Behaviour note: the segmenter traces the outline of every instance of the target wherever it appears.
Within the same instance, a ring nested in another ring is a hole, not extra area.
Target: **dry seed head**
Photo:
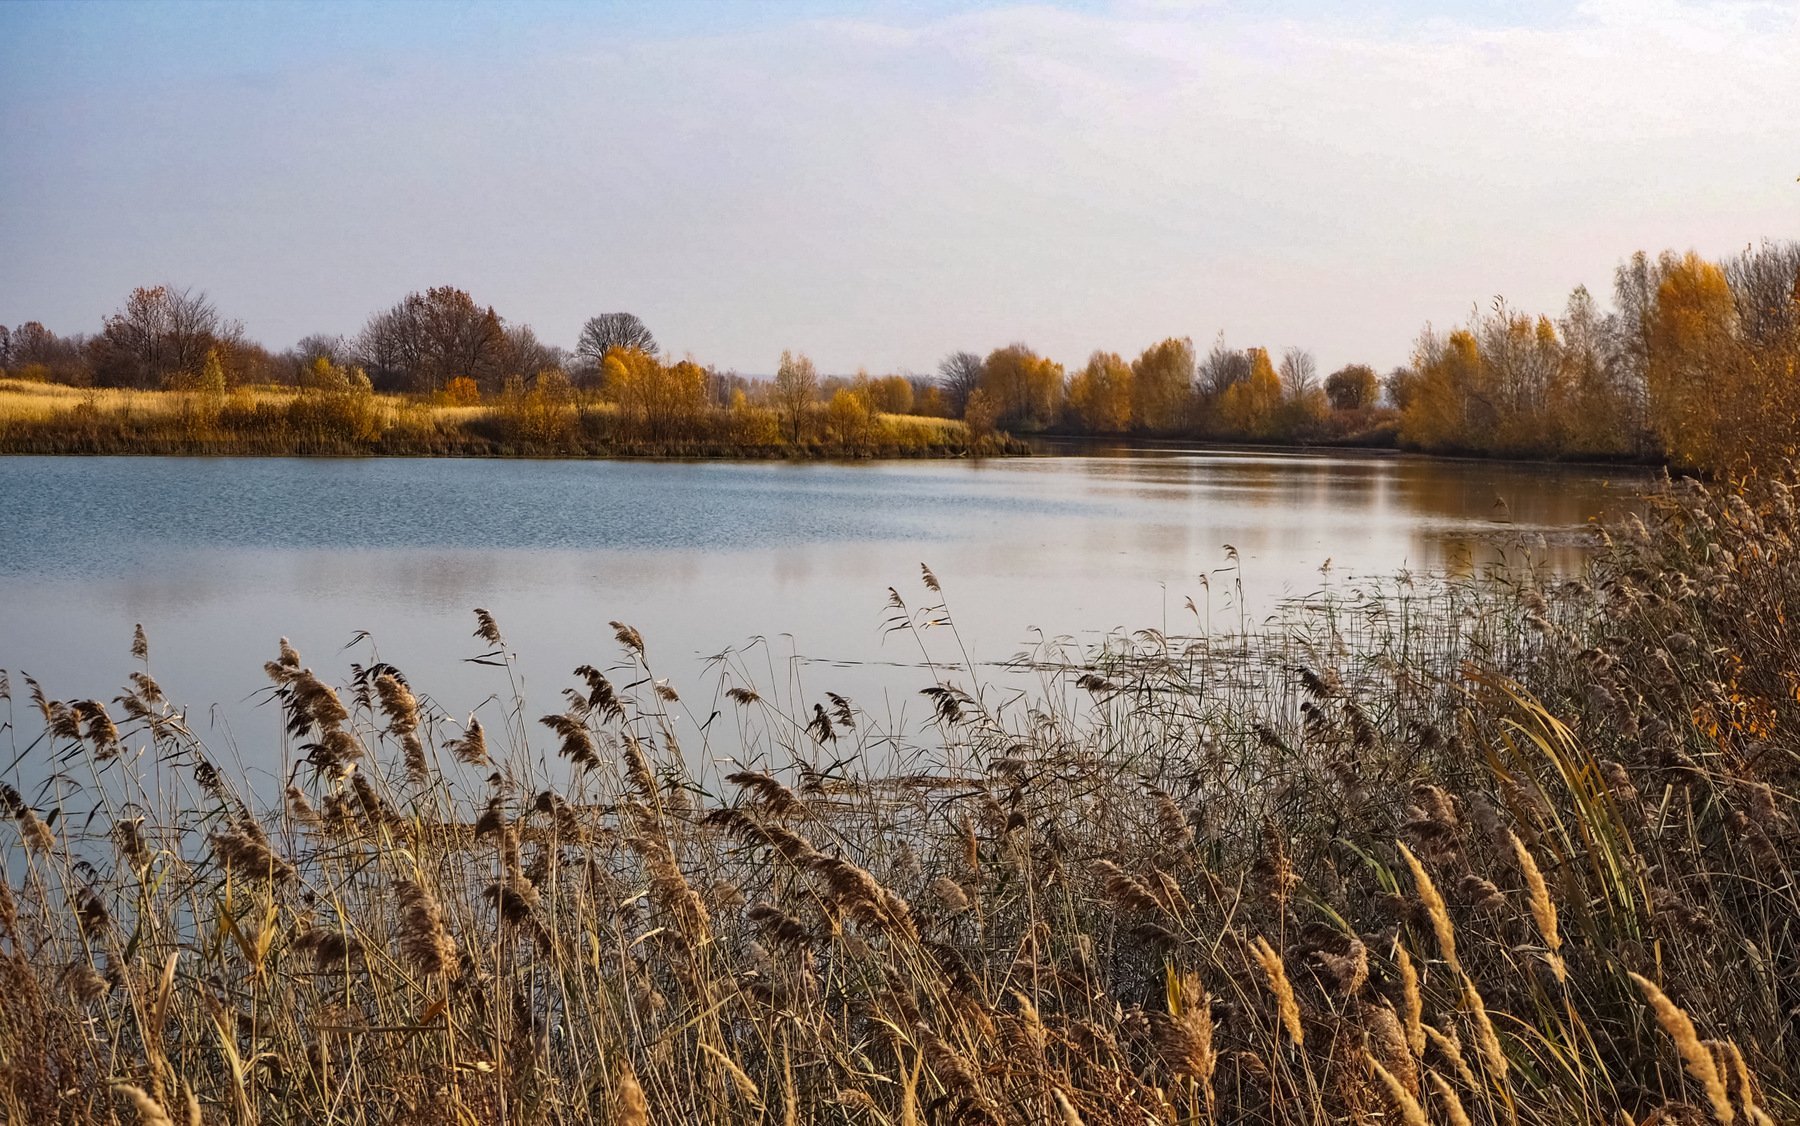
[[[1152,787],[1149,791],[1152,802],[1158,830],[1161,837],[1161,848],[1167,852],[1177,852],[1193,844],[1194,832],[1188,818],[1173,797],[1167,791]]]
[[[456,945],[446,926],[440,904],[424,884],[414,879],[401,879],[396,888],[400,916],[399,943],[402,952],[419,973],[428,974],[447,974],[457,963]]]
[[[795,816],[805,812],[806,807],[789,788],[770,775],[756,771],[744,770],[727,775],[725,781],[751,792],[760,803],[776,816]]]
[[[1407,1043],[1415,1056],[1422,1057],[1425,1049],[1425,1033],[1422,1021],[1422,998],[1417,972],[1410,955],[1404,945],[1396,943],[1395,954],[1401,978],[1404,1025]]]
[[[614,1099],[614,1121],[621,1126],[648,1126],[649,1119],[647,1103],[644,1092],[632,1068],[627,1062],[618,1079]]]
[[[1280,1018],[1290,1040],[1297,1047],[1303,1047],[1304,1035],[1297,1003],[1281,957],[1262,936],[1257,936],[1251,944],[1251,950],[1268,980],[1271,990],[1276,997]]]
[[[1734,1111],[1714,1056],[1700,1040],[1691,1019],[1686,1012],[1669,999],[1657,985],[1639,974],[1629,973],[1629,977],[1638,986],[1653,1010],[1658,1023],[1674,1042],[1690,1074],[1706,1091],[1716,1118],[1723,1124],[1732,1123]]]
[[[1417,1100],[1398,1079],[1370,1055],[1365,1054],[1368,1065],[1379,1079],[1393,1102],[1400,1111],[1402,1120],[1408,1126],[1429,1126],[1424,1112]]]
[[[122,1082],[113,1084],[114,1093],[122,1095],[131,1103],[137,1114],[140,1126],[174,1126],[174,1121],[160,1103],[147,1092],[134,1085]]]
[[[287,808],[290,816],[295,820],[305,824],[316,824],[319,820],[319,815],[304,792],[296,785],[289,785],[285,793]]]
[[[1461,974],[1461,966],[1456,954],[1454,930],[1445,903],[1430,876],[1416,856],[1402,842],[1396,842],[1398,849],[1411,871],[1421,900],[1430,919],[1443,956],[1453,972]]]
[[[1728,1040],[1721,1043],[1722,1054],[1728,1058],[1731,1070],[1736,1080],[1740,1103],[1748,1120],[1755,1126],[1775,1126],[1774,1121],[1756,1102],[1753,1080],[1742,1053],[1734,1042]]]
[[[1433,1090],[1444,1109],[1445,1116],[1451,1126],[1473,1126],[1459,1095],[1442,1076],[1432,1071],[1429,1077]]]
[[[1131,910],[1154,914],[1160,912],[1161,904],[1157,897],[1145,883],[1121,869],[1118,865],[1108,860],[1101,859],[1094,862],[1095,870],[1101,877],[1106,894],[1116,905]]]
[[[762,1105],[761,1090],[737,1062],[723,1052],[706,1043],[701,1043],[700,1047],[714,1058],[730,1079],[739,1096],[760,1109]]]
[[[1509,833],[1508,836],[1526,883],[1529,907],[1549,953],[1549,962],[1558,982],[1566,981],[1566,968],[1559,953],[1561,945],[1556,907],[1548,891],[1547,885],[1533,856],[1516,834]]]
[[[278,883],[286,882],[295,876],[294,866],[275,853],[258,823],[250,817],[243,817],[235,824],[213,834],[210,839],[215,853],[222,863],[245,878]]]
[[[1474,1020],[1477,1044],[1485,1064],[1496,1083],[1504,1083],[1508,1072],[1508,1063],[1482,998],[1473,981],[1465,975],[1463,979],[1464,993],[1464,1003]]]
[[[1084,1126],[1083,1120],[1066,1095],[1059,1088],[1051,1087],[1051,1093],[1063,1126]]]
[[[59,979],[60,986],[79,1003],[90,1003],[104,996],[110,987],[106,979],[86,958],[68,963]]]
[[[1333,991],[1343,997],[1350,997],[1360,991],[1368,979],[1369,967],[1366,945],[1352,934],[1349,938],[1349,951],[1344,954],[1337,954],[1327,950],[1316,951],[1314,958],[1330,977]]]
[[[473,611],[477,619],[477,628],[472,635],[480,638],[489,644],[498,647],[504,644],[501,634],[493,616],[485,609],[477,608]]]
[[[56,842],[55,835],[49,826],[36,815],[35,811],[25,807],[18,815],[17,819],[23,843],[27,850],[48,853],[54,849]]]
[[[1400,1020],[1389,1005],[1357,1004],[1354,1011],[1365,1032],[1367,1051],[1402,1082],[1408,1091],[1417,1094],[1419,1087],[1419,1067],[1408,1043]]]
[[[458,761],[467,765],[488,765],[490,760],[484,730],[478,719],[471,713],[462,737],[447,741],[445,746]]]
[[[310,927],[293,940],[292,950],[310,956],[316,969],[322,973],[341,971],[349,964],[363,956],[363,944],[354,937],[333,929],[317,927]]]
[[[634,651],[641,657],[645,651],[645,644],[641,634],[635,628],[618,621],[613,621],[609,623],[615,631],[615,636],[619,643]]]
[[[938,877],[932,881],[930,886],[932,894],[947,911],[953,914],[962,912],[970,907],[970,898],[961,885],[946,877]]]
[[[1176,1075],[1194,1078],[1204,1085],[1211,1103],[1212,1079],[1218,1059],[1213,1047],[1214,1033],[1210,1000],[1198,976],[1188,973],[1171,979],[1171,1000],[1178,1000],[1178,1010],[1157,1019],[1154,1029],[1157,1050],[1163,1061]]]
[[[419,725],[418,705],[416,698],[405,683],[391,671],[376,676],[374,684],[380,701],[381,711],[389,720],[389,732],[397,736],[416,731]]]
[[[1453,1066],[1462,1082],[1472,1090],[1479,1090],[1479,1085],[1474,1074],[1462,1052],[1460,1039],[1453,1030],[1441,1031],[1433,1025],[1424,1025],[1424,1030],[1433,1045]]]

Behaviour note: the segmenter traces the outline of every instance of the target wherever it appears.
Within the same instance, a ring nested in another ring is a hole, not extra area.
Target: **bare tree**
[[[499,354],[498,365],[502,378],[517,376],[529,381],[542,371],[561,370],[565,363],[565,355],[562,349],[542,342],[529,325],[514,325],[505,328]]]
[[[597,367],[604,359],[608,351],[614,348],[628,348],[654,355],[658,350],[657,342],[647,326],[633,313],[619,312],[594,316],[585,323],[579,336],[576,350],[577,354]]]
[[[802,426],[808,411],[817,396],[819,382],[816,369],[812,361],[803,354],[797,356],[788,351],[783,351],[774,383],[774,396],[779,412],[787,423],[792,442],[800,441]]]
[[[1249,380],[1252,368],[1250,357],[1244,351],[1226,348],[1222,336],[1214,344],[1207,356],[1197,367],[1197,381],[1203,393],[1209,396],[1219,396],[1230,387]]]
[[[1318,387],[1317,362],[1310,352],[1297,347],[1286,349],[1278,370],[1284,393],[1289,400],[1300,400]]]
[[[492,307],[480,308],[467,292],[446,285],[411,294],[392,308],[373,316],[356,339],[354,352],[378,387],[436,391],[458,376],[473,378],[485,391],[498,388],[504,337],[502,320]]]
[[[966,408],[968,398],[980,385],[985,368],[983,357],[971,352],[959,351],[946,356],[938,365],[939,378],[944,395],[954,416],[961,416]]]
[[[1733,293],[1741,334],[1754,347],[1767,347],[1793,338],[1800,329],[1800,242],[1765,242],[1759,248],[1749,249],[1724,263],[1726,276]]]
[[[199,374],[208,352],[220,342],[237,339],[243,333],[241,324],[224,321],[204,293],[161,285],[134,289],[124,308],[107,317],[95,346],[95,374],[101,382],[118,386],[155,387],[174,376]]]

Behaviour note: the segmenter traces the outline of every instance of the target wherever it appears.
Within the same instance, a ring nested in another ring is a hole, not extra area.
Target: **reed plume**
[[[1673,1041],[1689,1073],[1702,1087],[1706,1093],[1715,1117],[1724,1126],[1733,1122],[1735,1115],[1724,1080],[1720,1074],[1714,1055],[1700,1039],[1691,1019],[1685,1011],[1668,998],[1660,988],[1646,977],[1634,972],[1627,974],[1644,995],[1662,1029]]]

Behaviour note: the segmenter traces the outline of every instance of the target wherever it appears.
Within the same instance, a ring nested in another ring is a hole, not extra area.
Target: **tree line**
[[[26,378],[104,387],[190,389],[270,384],[360,386],[453,404],[603,401],[634,434],[670,441],[717,423],[721,413],[762,419],[762,439],[792,443],[872,432],[881,416],[912,415],[961,419],[975,437],[999,433],[1170,437],[1280,443],[1349,443],[1496,456],[1665,460],[1679,467],[1728,473],[1793,457],[1800,424],[1800,243],[1770,241],[1717,263],[1691,253],[1635,254],[1616,269],[1610,310],[1578,286],[1559,315],[1527,313],[1499,298],[1447,332],[1427,325],[1414,342],[1408,364],[1383,374],[1353,363],[1321,377],[1315,357],[1303,348],[1229,347],[1220,336],[1203,355],[1189,337],[1169,337],[1130,357],[1099,350],[1073,370],[1021,343],[945,356],[934,375],[822,376],[803,353],[785,352],[770,380],[665,356],[647,325],[630,313],[597,314],[583,325],[573,352],[545,342],[453,286],[429,288],[374,314],[354,336],[313,335],[277,354],[247,339],[202,293],[163,286],[136,289],[94,336],[59,336],[34,321],[0,332],[0,370]]]

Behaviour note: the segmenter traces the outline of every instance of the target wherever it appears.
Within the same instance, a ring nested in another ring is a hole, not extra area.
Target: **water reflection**
[[[1635,474],[1365,455],[1290,456],[1175,449],[1150,452],[1092,448],[1084,456],[971,463],[804,464],[104,459],[0,459],[0,667],[34,673],[53,695],[111,698],[122,684],[132,623],[144,622],[166,690],[198,707],[218,701],[263,755],[278,733],[272,715],[253,712],[262,663],[285,634],[323,671],[336,675],[368,651],[340,652],[358,629],[457,713],[498,687],[462,659],[477,652],[469,609],[487,606],[525,656],[533,690],[548,699],[575,665],[612,655],[610,619],[627,620],[644,632],[662,672],[692,686],[705,656],[753,637],[833,663],[828,689],[902,696],[920,687],[857,663],[917,659],[879,631],[889,585],[916,601],[921,560],[943,577],[964,641],[980,658],[1005,659],[1041,633],[1091,639],[1114,627],[1163,626],[1190,596],[1217,628],[1270,612],[1282,598],[1318,590],[1327,558],[1334,585],[1409,569],[1465,572],[1503,559],[1569,570],[1580,565],[1584,524],[1628,504],[1648,478]],[[1230,582],[1201,580],[1227,564],[1225,544],[1238,551],[1245,603]]]

